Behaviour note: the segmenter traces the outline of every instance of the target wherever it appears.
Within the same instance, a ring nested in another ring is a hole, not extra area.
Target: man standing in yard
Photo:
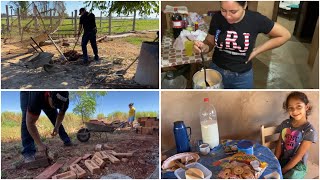
[[[129,111],[128,115],[129,113],[128,122],[132,129],[133,127],[133,122],[135,118],[135,108],[133,107],[133,103],[130,103],[129,106]]]
[[[82,35],[82,40],[81,44],[83,53],[83,62],[86,66],[88,63],[89,58],[87,52],[87,47],[88,41],[90,41],[93,52],[95,56],[94,55],[94,59],[97,63],[99,61],[98,50],[96,41],[96,37],[97,29],[95,21],[95,15],[86,11],[85,8],[81,8],[79,12],[79,15],[81,15],[80,19],[78,35],[79,36],[81,35],[82,29],[84,30],[83,37]]]
[[[47,154],[48,147],[41,141],[39,133],[37,128],[36,123],[40,115],[42,109],[54,126],[54,128],[51,134],[53,136],[59,135],[65,146],[72,146],[73,144],[71,141],[62,124],[64,117],[69,105],[69,93],[66,91],[56,91],[48,92],[42,91],[38,92],[34,91],[20,91],[20,102],[22,113],[22,117],[21,136],[23,148],[22,153],[25,163],[34,161],[36,151],[34,143],[35,141],[39,153],[43,153]]]

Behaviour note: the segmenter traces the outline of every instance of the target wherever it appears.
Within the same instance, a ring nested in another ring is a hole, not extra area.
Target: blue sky
[[[85,6],[84,3],[84,1],[65,1],[65,5],[67,10],[67,12],[71,17],[71,12],[74,12],[74,10],[77,10],[79,14],[79,9]],[[5,6],[11,1],[1,1],[1,13],[5,13],[6,11]],[[98,10],[94,10],[93,13],[94,13],[96,17],[100,17],[100,11]],[[155,18],[159,18],[159,16],[157,17],[157,15],[156,14],[152,14],[151,13],[150,18]],[[9,12],[10,14],[10,10],[9,8]],[[137,16],[138,18],[140,17],[138,16]],[[88,7],[87,9],[89,9]]]
[[[103,113],[107,115],[112,112],[117,111],[128,112],[128,104],[133,102],[136,109],[136,111],[155,111],[159,113],[159,91],[109,91],[106,96],[98,98],[97,101],[98,105],[96,110],[96,114]],[[1,91],[1,112],[8,111],[17,112],[21,112],[20,105],[20,91]],[[72,101],[67,112],[71,112],[74,107],[74,103]]]

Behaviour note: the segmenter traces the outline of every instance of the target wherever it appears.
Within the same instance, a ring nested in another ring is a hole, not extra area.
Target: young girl
[[[201,52],[208,53],[214,49],[212,60],[213,61],[212,68],[220,72],[223,78],[223,84],[225,89],[249,89],[253,88],[253,73],[251,60],[259,54],[278,47],[282,45],[290,39],[291,35],[289,31],[279,24],[274,22],[266,17],[257,12],[247,10],[247,1],[221,1],[221,11],[213,15],[207,37],[203,42],[197,41],[194,44],[194,50],[197,54]],[[272,38],[255,48],[256,39],[259,33],[267,34]]]
[[[129,114],[128,112],[129,115],[128,122],[131,128],[133,128],[133,122],[135,118],[135,108],[133,107],[133,103],[130,103],[129,106]]]
[[[276,132],[280,133],[279,140],[276,147],[275,154],[279,161],[282,169],[283,178],[288,179],[302,179],[306,174],[306,168],[308,155],[308,151],[313,143],[317,141],[317,134],[313,126],[307,121],[307,117],[310,113],[312,108],[307,97],[304,93],[300,92],[291,92],[288,96],[283,104],[283,109],[290,114],[290,118],[284,121],[277,127]]]

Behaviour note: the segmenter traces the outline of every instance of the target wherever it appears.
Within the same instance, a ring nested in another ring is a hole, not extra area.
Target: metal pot
[[[161,76],[162,76],[161,87],[163,89],[185,89],[187,85],[187,81],[185,77],[181,75],[175,76],[173,72],[169,71],[170,72],[162,73]]]
[[[207,88],[204,80],[204,71],[203,69],[200,71],[196,72],[193,76],[193,89],[223,89],[222,76],[218,71],[211,69],[206,69],[206,79],[210,86],[210,87]]]

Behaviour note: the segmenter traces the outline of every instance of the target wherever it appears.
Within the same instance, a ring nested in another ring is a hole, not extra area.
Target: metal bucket
[[[206,79],[210,86],[210,87],[207,88],[204,80],[204,71],[203,69],[200,71],[196,72],[193,76],[193,89],[223,89],[222,79],[222,75],[217,71],[212,69],[206,69]]]
[[[146,85],[150,86],[155,89],[159,88],[159,42],[143,42],[141,48],[137,67],[136,72],[134,79],[136,82],[142,85]]]

